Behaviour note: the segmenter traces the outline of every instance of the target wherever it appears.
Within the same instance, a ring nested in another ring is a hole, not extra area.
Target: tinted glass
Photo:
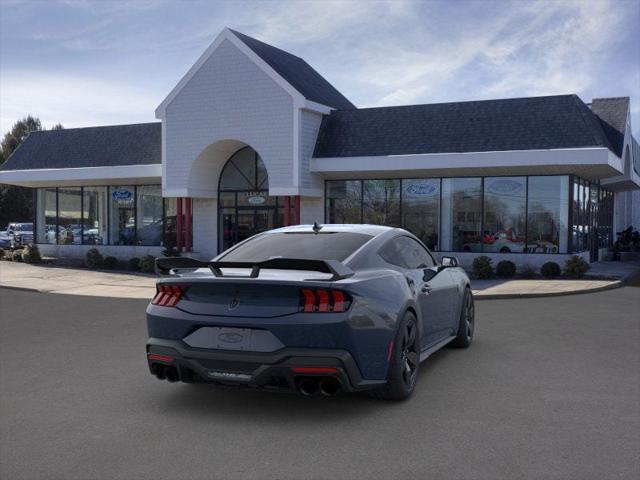
[[[140,245],[158,246],[162,244],[163,218],[163,201],[161,193],[161,189],[159,185],[153,185],[149,186],[139,186],[137,189],[138,200],[137,213],[137,243]]]
[[[432,267],[435,263],[430,255],[425,248],[413,239],[405,236],[400,236],[391,240],[383,247],[379,253],[382,258],[388,263],[409,269],[422,269]]]
[[[568,176],[531,176],[528,181],[528,218],[527,251],[531,253],[567,253],[567,238],[569,187]],[[580,190],[584,195],[584,187]],[[581,228],[579,234],[585,230]]]
[[[240,261],[257,262],[280,257],[285,258],[331,260],[343,261],[373,237],[369,235],[349,232],[341,232],[331,233],[327,232],[318,234],[308,233],[274,233],[258,238],[252,239],[223,256],[222,261]]]
[[[82,229],[81,224],[81,187],[58,188],[58,244],[66,245],[67,244],[81,244],[81,233]]]
[[[135,186],[119,186],[115,187],[109,187],[110,205],[110,244],[115,245],[131,245],[135,244]]]
[[[83,243],[93,245],[105,244],[107,240],[107,191],[106,187],[84,187],[83,192]]]
[[[57,215],[56,206],[56,188],[38,188],[37,193],[36,220],[37,227],[36,238],[38,243],[49,244],[56,244],[56,232]]]
[[[329,223],[362,223],[362,185],[361,181],[352,181],[330,181],[326,183],[327,209],[326,216]]]
[[[441,251],[462,251],[481,252],[482,198],[482,180],[478,178],[444,178],[442,182],[442,209],[441,228],[442,232]]]
[[[363,223],[377,225],[400,226],[400,180],[363,180]]]
[[[482,246],[484,252],[519,253],[524,252],[526,236],[525,232],[526,226],[526,177],[485,177],[484,182],[484,220]]]
[[[411,179],[413,180],[402,180],[402,226],[422,240],[430,249],[435,250],[439,249],[439,220],[440,198],[440,179]]]

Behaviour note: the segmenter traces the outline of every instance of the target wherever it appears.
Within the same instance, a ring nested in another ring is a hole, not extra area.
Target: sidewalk
[[[130,298],[151,299],[155,293],[156,276],[138,273],[95,271],[86,269],[35,265],[2,261],[0,265],[0,287],[25,289],[49,293],[97,296],[117,298]],[[585,279],[578,280],[564,279],[549,280],[545,279],[508,279],[472,280],[473,294],[477,300],[502,298],[519,298],[562,295],[593,292],[620,287],[626,279],[640,272],[640,262],[601,262],[593,264]]]

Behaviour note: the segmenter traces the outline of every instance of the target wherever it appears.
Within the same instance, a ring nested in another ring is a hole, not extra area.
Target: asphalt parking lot
[[[445,349],[423,363],[416,393],[407,403],[384,403],[361,395],[313,398],[160,382],[148,373],[144,356],[146,301],[46,294],[0,289],[0,478],[7,479],[328,479],[332,478],[401,479],[606,479],[640,479],[640,287],[627,287],[604,292],[563,297],[478,302],[475,344],[467,351]]]

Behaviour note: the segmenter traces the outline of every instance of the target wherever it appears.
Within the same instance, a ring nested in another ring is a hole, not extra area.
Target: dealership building
[[[215,40],[155,110],[159,122],[32,132],[0,169],[0,183],[32,187],[36,201],[35,240],[45,255],[82,256],[91,247],[123,259],[148,254],[158,255],[165,247],[174,247],[197,258],[207,259],[255,233],[285,225],[303,223],[364,223],[400,226],[414,233],[436,252],[454,252],[465,265],[480,254],[537,266],[550,259],[560,263],[575,253],[591,261],[603,258],[619,229],[640,225],[640,148],[631,133],[629,97],[599,98],[586,102],[573,94],[553,96],[359,109],[301,58],[227,28]]]

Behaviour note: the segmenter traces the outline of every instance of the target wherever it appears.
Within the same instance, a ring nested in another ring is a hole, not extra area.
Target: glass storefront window
[[[109,187],[110,211],[109,225],[109,243],[113,245],[134,245],[136,236],[135,225],[135,186],[116,186],[114,187]]]
[[[58,188],[58,237],[57,241],[59,245],[81,244],[82,240],[81,235],[82,230],[81,221],[81,206],[82,200],[80,187],[68,187],[66,188]]]
[[[83,220],[82,243],[88,245],[101,245],[107,243],[107,187],[83,187]]]
[[[364,180],[362,188],[363,196],[363,223],[367,224],[396,226],[400,226],[400,180]]]
[[[442,251],[457,251],[478,252],[482,251],[481,238],[482,208],[482,178],[444,178],[442,182],[442,196],[441,227],[442,234],[441,247]]]
[[[57,199],[56,201],[57,192],[56,188],[40,188],[37,190],[36,221],[36,239],[37,243],[46,244],[55,244],[57,240],[56,230],[57,228]]]
[[[163,245],[167,248],[173,248],[177,246],[177,198],[164,198],[164,222]]]
[[[484,220],[482,246],[483,252],[521,253],[525,251],[526,233],[526,177],[485,177],[484,182]]]
[[[439,227],[440,205],[440,178],[436,179],[411,179],[402,181],[402,227],[412,232],[426,244],[431,250],[439,250]]]
[[[341,181],[327,181],[326,186],[327,210],[326,215],[331,223],[362,223],[362,182],[358,180],[343,180]]]
[[[567,253],[567,242],[568,234],[567,230],[568,220],[569,184],[567,176],[530,176],[528,182],[527,253]]]
[[[162,245],[163,219],[163,200],[161,192],[161,188],[159,185],[137,186],[137,207],[136,211],[137,215],[136,221],[137,229],[137,245],[157,246]]]

